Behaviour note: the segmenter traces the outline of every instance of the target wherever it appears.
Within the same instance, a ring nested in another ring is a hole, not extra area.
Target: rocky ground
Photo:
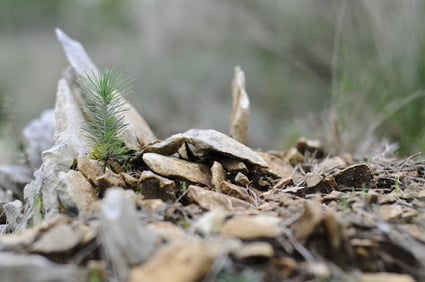
[[[189,130],[162,140],[157,139],[141,116],[129,105],[125,117],[129,126],[124,138],[127,146],[135,151],[135,157],[125,166],[115,162],[105,169],[100,162],[87,158],[90,148],[80,130],[85,120],[80,107],[85,100],[74,81],[74,76],[97,69],[80,44],[57,29],[57,34],[71,65],[59,82],[55,109],[44,113],[23,131],[23,141],[27,161],[25,166],[0,166],[1,192],[0,281],[337,281],[425,281],[425,162],[417,155],[404,159],[393,159],[383,155],[366,159],[348,155],[332,156],[316,141],[301,139],[290,149],[280,152],[258,152],[247,147],[249,104],[243,71],[236,67],[233,85],[234,103],[230,134],[226,135],[214,130]]]

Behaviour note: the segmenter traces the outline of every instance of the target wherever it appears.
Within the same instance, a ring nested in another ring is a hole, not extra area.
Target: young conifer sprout
[[[129,150],[125,145],[121,137],[123,132],[128,126],[124,121],[123,111],[127,111],[123,97],[127,95],[130,88],[130,80],[123,75],[122,73],[108,69],[104,69],[98,73],[95,72],[78,77],[77,81],[81,88],[85,103],[83,109],[86,119],[86,124],[82,128],[86,137],[92,146],[91,157],[103,162],[105,169],[109,161],[114,160],[116,161],[125,159],[128,155]]]

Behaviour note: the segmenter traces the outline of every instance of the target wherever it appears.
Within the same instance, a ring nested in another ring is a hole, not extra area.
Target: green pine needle
[[[83,109],[87,121],[85,125],[82,129],[85,135],[93,147],[91,154],[93,158],[104,162],[105,167],[109,160],[117,160],[124,159],[129,150],[125,145],[121,137],[123,132],[129,126],[124,121],[123,112],[127,110],[125,106],[124,96],[126,96],[130,88],[130,81],[121,73],[109,69],[105,69],[97,73],[88,74],[84,76],[80,76],[77,81],[81,88],[85,102]]]

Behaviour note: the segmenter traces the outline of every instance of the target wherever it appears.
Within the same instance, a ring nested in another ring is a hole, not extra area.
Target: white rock
[[[85,143],[80,130],[84,122],[83,116],[75,99],[71,91],[68,81],[64,78],[59,81],[58,86],[55,109],[56,128],[55,129],[55,145],[48,150],[44,151],[42,155],[43,163],[39,170],[35,172],[35,179],[27,185],[24,190],[24,199],[26,202],[24,222],[23,227],[25,227],[25,223],[31,219],[33,212],[33,201],[35,196],[41,194],[43,199],[43,212],[46,219],[50,218],[59,212],[59,203],[56,189],[59,182],[59,172],[65,172],[69,171],[74,159],[81,155],[87,154],[89,146]]]
[[[107,190],[105,197],[102,203],[101,213],[100,241],[105,252],[107,259],[111,264],[113,269],[120,281],[126,281],[130,267],[141,263],[147,260],[151,255],[155,249],[156,236],[153,232],[143,225],[138,218],[136,211],[134,202],[128,197],[123,189],[114,187]]]
[[[0,252],[0,273],[1,281],[25,281],[40,282],[51,281],[64,282],[87,281],[87,270],[78,267],[74,265],[65,265],[53,263],[39,255],[27,255],[4,252]]]
[[[24,148],[25,153],[27,162],[29,166],[33,171],[37,169],[41,166],[42,162],[42,152],[52,147],[54,143],[54,139],[55,119],[54,110],[50,109],[43,112],[39,118],[32,121],[23,129],[22,133]]]

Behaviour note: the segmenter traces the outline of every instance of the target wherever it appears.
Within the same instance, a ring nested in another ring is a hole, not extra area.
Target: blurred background
[[[114,67],[127,73],[134,81],[134,90],[129,99],[149,123],[160,139],[191,128],[211,128],[228,133],[232,106],[231,95],[231,84],[234,66],[240,65],[245,72],[251,105],[250,132],[250,146],[264,150],[289,148],[299,136],[320,139],[332,153],[349,152],[373,155],[372,149],[384,150],[382,139],[398,143],[401,156],[425,150],[425,110],[424,106],[425,72],[425,2],[417,0],[354,1],[342,0],[268,0],[264,1],[208,0],[155,1],[151,0],[92,0],[68,1],[46,0],[42,1],[2,0],[0,4],[0,93],[3,139],[15,142],[24,126],[46,109],[53,108],[57,82],[67,65],[64,54],[55,37],[54,28],[59,27],[70,36],[82,43],[98,67]]]

